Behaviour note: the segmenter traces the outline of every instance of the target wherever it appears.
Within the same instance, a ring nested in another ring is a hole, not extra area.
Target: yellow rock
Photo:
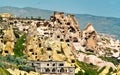
[[[4,44],[2,49],[3,49],[2,55],[5,56],[9,54],[14,55],[13,49],[14,49],[15,36],[13,32],[12,26],[10,26],[7,30],[3,31],[4,33],[3,38]]]
[[[14,17],[12,14],[8,13],[0,13],[0,16],[4,18],[7,18]]]
[[[110,67],[109,66],[105,66],[107,67],[98,75],[106,75],[109,71]]]
[[[120,75],[120,63],[117,68],[117,75]]]

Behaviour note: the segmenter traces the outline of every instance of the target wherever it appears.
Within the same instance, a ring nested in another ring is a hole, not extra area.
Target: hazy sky
[[[62,11],[71,13],[86,14],[90,14],[100,16],[118,17],[120,18],[120,0],[0,0],[0,7],[4,6],[8,6],[23,7],[31,7],[43,9],[47,9],[51,10]]]

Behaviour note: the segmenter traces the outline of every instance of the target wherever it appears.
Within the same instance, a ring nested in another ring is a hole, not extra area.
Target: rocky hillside
[[[103,34],[99,34],[91,23],[88,23],[86,27],[82,30],[75,16],[71,14],[66,15],[62,12],[55,12],[51,15],[49,20],[42,19],[14,18],[7,18],[3,20],[0,21],[0,64],[1,68],[0,72],[2,75],[3,71],[4,71],[10,75],[10,73],[14,75],[18,74],[16,75],[22,74],[22,75],[26,74],[31,75],[31,74],[35,75],[39,75],[39,71],[38,73],[33,66],[27,66],[27,61],[64,61],[65,63],[65,67],[74,67],[76,75],[98,75],[117,74],[119,75],[120,51],[120,44],[119,40],[117,40],[109,36]]]
[[[118,40],[120,37],[119,28],[120,30],[120,18],[108,17],[97,16],[86,14],[74,14],[78,21],[81,27],[81,29],[85,29],[84,28],[88,22],[92,23],[96,30],[100,33],[108,34],[111,35],[115,35]],[[0,7],[0,12],[6,13],[10,13],[17,16],[22,17],[29,17],[34,16],[32,17],[37,17],[41,16],[42,18],[49,19],[49,16],[52,15],[53,11],[47,10],[39,9],[28,7],[23,8],[11,7],[8,6],[4,7]]]

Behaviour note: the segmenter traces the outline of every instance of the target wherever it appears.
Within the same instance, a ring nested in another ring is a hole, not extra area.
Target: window
[[[75,60],[71,60],[72,63],[75,63]]]
[[[71,46],[69,44],[66,45]]]
[[[73,42],[78,42],[78,40],[75,36],[73,39]]]
[[[31,52],[33,52],[33,49],[28,50]]]
[[[34,54],[37,55],[37,53]]]
[[[53,33],[50,33],[50,35],[53,35]]]
[[[64,64],[62,63],[60,63],[59,66],[64,66]]]
[[[52,72],[55,72],[57,70],[54,68],[53,67]]]
[[[52,56],[49,56],[49,60],[51,57]]]
[[[1,40],[1,43],[3,43],[3,40]]]
[[[40,42],[39,47],[41,47],[41,43]]]
[[[47,47],[47,50],[51,51],[52,50],[51,47]]]
[[[6,51],[5,49],[5,53],[8,53],[7,49]]]
[[[64,68],[62,68],[61,67],[60,72],[64,72]]]
[[[34,63],[32,63],[32,66],[34,66]]]
[[[58,36],[57,34],[57,38],[60,38],[59,34]]]
[[[85,47],[87,45],[84,44],[81,46]]]
[[[70,42],[70,40],[68,39],[66,39],[66,42]]]
[[[44,34],[46,35],[50,33],[45,32]]]
[[[37,59],[37,56],[34,57]]]
[[[67,22],[67,25],[70,25],[70,22]]]
[[[52,65],[55,66],[55,63]]]
[[[34,55],[34,52],[31,53]]]
[[[46,65],[49,66],[49,64]]]
[[[60,39],[60,41],[65,41],[62,39]]]
[[[4,41],[4,45],[5,44],[8,42]]]
[[[27,30],[25,29],[24,27],[23,31]]]
[[[48,68],[47,67],[46,72],[50,72],[50,69]]]
[[[69,36],[69,38],[72,38],[72,36]]]
[[[93,36],[93,39],[95,39],[95,36]]]
[[[70,32],[76,33],[74,32],[76,32],[74,28],[71,26],[70,27]]]
[[[61,51],[57,51],[57,54],[61,54],[62,52]]]

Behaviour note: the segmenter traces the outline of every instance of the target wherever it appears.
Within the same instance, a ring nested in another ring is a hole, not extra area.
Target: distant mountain
[[[91,22],[96,30],[97,30],[97,32],[108,34],[113,35],[115,35],[117,39],[120,39],[120,30],[119,32],[120,28],[120,18],[108,17],[96,16],[85,14],[75,14],[76,17],[79,22],[79,23],[81,27],[81,29],[85,27],[88,22]]]
[[[53,11],[40,9],[28,7],[22,8],[12,7],[6,6],[4,7],[0,7],[0,12],[2,13],[7,12],[12,14],[16,16],[23,17],[32,17],[30,16],[36,17],[41,16],[43,18],[49,18],[50,15],[53,14]]]
[[[83,29],[89,21],[90,22],[91,22],[95,28],[98,32],[108,34],[117,36],[115,37],[119,39],[120,39],[120,31],[119,33],[120,25],[120,18],[109,17],[97,16],[86,14],[74,14],[76,17],[80,25],[81,29]],[[35,8],[28,7],[22,8],[20,8],[7,6],[5,7],[0,7],[0,12],[3,13],[5,12],[10,13],[17,16],[24,17],[32,17],[30,16],[36,17],[41,16],[42,18],[49,19],[50,15],[54,14],[52,13],[54,12],[50,10],[46,10]]]

